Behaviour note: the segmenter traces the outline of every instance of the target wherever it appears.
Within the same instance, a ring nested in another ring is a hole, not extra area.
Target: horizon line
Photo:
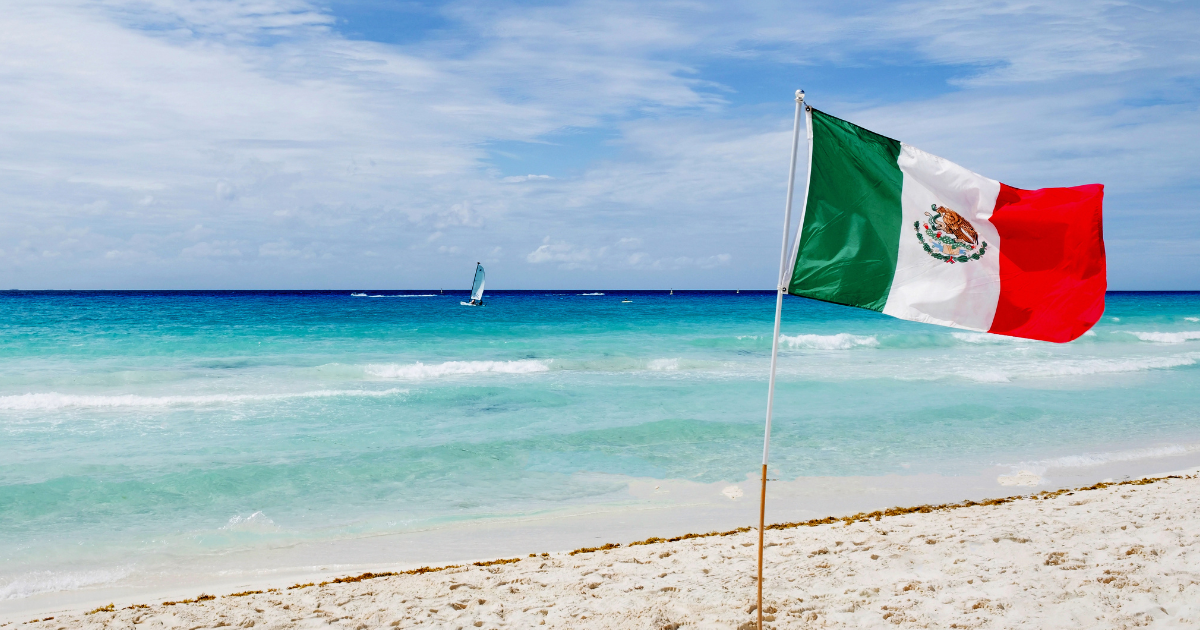
[[[400,292],[471,293],[471,288],[463,289],[397,288],[393,289],[371,288],[298,289],[292,288],[224,289],[199,289],[195,288],[177,289],[26,289],[13,288],[0,290],[0,295],[16,293],[134,293],[138,292],[153,293],[184,292],[209,293],[252,293],[271,292],[304,293],[377,292]],[[666,288],[660,289],[604,288],[535,288],[533,289],[490,289],[487,293],[524,292],[549,292],[553,291],[574,292],[669,292],[673,291],[686,292],[740,292],[741,288],[721,289],[680,289]],[[1200,293],[1200,289],[1108,289],[1105,294],[1130,293]],[[746,289],[747,292],[764,293],[775,293],[776,289]]]

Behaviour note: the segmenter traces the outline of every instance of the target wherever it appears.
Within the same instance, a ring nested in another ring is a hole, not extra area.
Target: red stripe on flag
[[[1102,228],[1103,185],[1097,184],[1066,188],[1051,188],[1029,191],[1002,185],[991,220],[999,232],[1000,275],[1001,289],[990,333],[1057,342],[1067,342],[1079,337],[1096,323],[1103,313],[1106,287],[1106,266]]]

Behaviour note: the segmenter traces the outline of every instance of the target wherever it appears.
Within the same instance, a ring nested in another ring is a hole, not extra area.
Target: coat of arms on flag
[[[924,251],[937,260],[948,263],[965,263],[979,259],[986,253],[987,243],[979,240],[978,235],[971,224],[959,214],[945,207],[931,204],[931,212],[925,212],[927,219],[924,223],[919,220],[912,224]]]

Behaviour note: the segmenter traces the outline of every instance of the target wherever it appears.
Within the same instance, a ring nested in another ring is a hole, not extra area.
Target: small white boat
[[[632,300],[628,298],[622,300],[622,303],[632,303]]]
[[[460,302],[461,305],[470,306],[483,306],[482,296],[484,291],[485,271],[481,264],[477,261],[477,267],[471,291],[471,298],[469,302]]]

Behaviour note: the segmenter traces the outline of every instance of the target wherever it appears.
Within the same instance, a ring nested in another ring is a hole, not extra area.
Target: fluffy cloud
[[[626,269],[675,270],[696,268],[708,269],[729,264],[733,257],[726,253],[697,258],[685,256],[673,257],[656,257],[644,251],[623,252],[619,250],[637,249],[643,242],[638,238],[623,238],[615,243],[615,247],[603,246],[597,248],[579,247],[564,241],[554,241],[547,235],[539,247],[526,255],[526,261],[533,264],[557,263],[559,269],[568,270],[604,268],[617,270]]]
[[[598,259],[602,258],[606,255],[608,247],[601,247],[594,250],[590,248],[579,248],[571,244],[561,241],[553,242],[548,235],[539,247],[526,256],[526,261],[535,264],[550,262],[559,263],[562,269],[576,269],[581,267],[590,266]]]
[[[184,248],[180,251],[181,256],[192,258],[219,258],[226,257],[235,258],[243,256],[236,242],[224,241],[214,241],[212,242],[201,242],[191,246]]]
[[[6,86],[0,109],[0,276],[22,287],[119,287],[423,286],[452,283],[474,260],[488,260],[494,286],[769,286],[774,279],[791,118],[789,90],[808,86],[813,104],[1015,185],[1032,187],[1101,181],[1108,185],[1107,231],[1116,286],[1163,286],[1200,281],[1193,244],[1200,236],[1194,205],[1200,112],[1196,107],[1197,13],[1181,3],[1028,3],[973,0],[895,3],[624,3],[581,1],[533,7],[494,3],[451,3],[438,8],[449,26],[397,45],[347,38],[337,17],[322,5],[302,0],[16,0],[0,16],[0,78]],[[866,92],[819,78],[826,69],[892,68],[898,73],[942,72],[933,89]],[[786,68],[759,78],[781,94],[776,107],[731,87],[720,67]],[[556,152],[527,165],[513,146]]]

